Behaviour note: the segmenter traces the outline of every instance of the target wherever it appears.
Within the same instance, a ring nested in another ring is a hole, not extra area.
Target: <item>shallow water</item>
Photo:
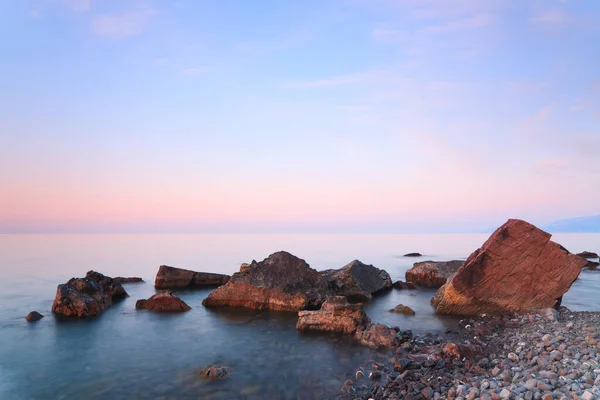
[[[0,399],[159,398],[163,396],[175,398],[232,399],[268,398],[277,399],[318,399],[334,397],[344,380],[353,375],[356,368],[370,359],[386,356],[358,346],[349,339],[334,335],[297,333],[295,313],[266,312],[238,309],[206,310],[200,303],[210,290],[186,290],[177,292],[193,309],[185,314],[165,315],[134,311],[135,300],[149,297],[155,292],[152,283],[159,265],[164,264],[204,271],[231,273],[237,271],[240,263],[263,259],[275,251],[286,250],[304,259],[316,269],[339,268],[355,258],[387,270],[394,280],[402,279],[414,261],[462,259],[485,241],[487,235],[0,235]],[[65,321],[52,316],[50,309],[57,285],[74,276],[83,276],[90,268],[112,276],[142,276],[148,283],[124,285],[131,297],[113,306],[96,319]],[[428,303],[434,291],[394,291],[369,301],[365,308],[372,320],[422,333],[439,331],[454,325],[455,319],[436,317]],[[597,289],[600,285],[600,272],[584,271],[564,298],[562,303],[573,310],[600,310]],[[600,234],[575,235],[563,234],[553,238],[572,251],[599,250]],[[228,379],[217,382],[206,382],[196,377],[196,370],[209,363],[223,363],[234,368]],[[412,317],[387,312],[400,302],[411,307],[418,313]],[[47,317],[30,325],[23,317],[34,308]],[[419,260],[400,256],[413,250],[427,255]]]

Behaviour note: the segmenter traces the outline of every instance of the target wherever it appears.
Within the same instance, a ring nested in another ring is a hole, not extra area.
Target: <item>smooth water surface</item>
[[[151,296],[155,292],[152,283],[159,265],[163,264],[203,271],[235,273],[243,261],[261,260],[277,250],[286,250],[304,259],[317,270],[341,267],[355,258],[388,271],[394,280],[402,279],[414,261],[464,259],[486,240],[486,234],[462,235],[0,235],[0,399],[129,399],[133,398],[252,399],[319,399],[335,397],[344,380],[353,375],[356,368],[371,359],[386,356],[356,345],[352,340],[335,335],[297,333],[295,313],[263,312],[241,309],[206,310],[200,303],[210,290],[184,290],[176,293],[193,308],[188,313],[164,315],[134,310],[135,300]],[[142,276],[147,283],[124,285],[131,297],[109,308],[98,318],[68,321],[58,320],[49,312],[57,286],[74,276],[82,276],[91,269],[113,276]],[[439,331],[454,325],[455,319],[435,316],[428,302],[435,291],[394,291],[369,301],[365,308],[372,320],[422,333]],[[600,272],[584,271],[564,298],[563,304],[574,310],[600,310],[600,298],[596,295],[600,282]],[[553,236],[555,240],[574,252],[600,249],[600,234],[563,234]],[[207,383],[197,377],[196,370],[210,363],[222,363],[234,368],[227,380]],[[412,317],[387,312],[400,302],[411,307],[418,313]],[[36,323],[27,323],[23,318],[30,310],[38,310],[47,317]],[[406,252],[422,252],[426,257],[416,259],[402,257]]]

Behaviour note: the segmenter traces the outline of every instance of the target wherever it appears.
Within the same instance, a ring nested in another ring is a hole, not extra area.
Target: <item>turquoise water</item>
[[[394,280],[401,279],[415,261],[429,259],[437,260],[464,259],[486,239],[487,235],[0,235],[0,399],[153,399],[157,398],[246,399],[321,399],[334,397],[344,380],[353,375],[356,368],[371,359],[386,356],[356,345],[352,340],[334,335],[297,333],[295,313],[263,312],[240,309],[206,310],[200,303],[210,290],[186,290],[177,292],[192,308],[188,313],[165,315],[134,311],[135,300],[154,294],[153,279],[160,263],[203,271],[234,273],[242,262],[261,260],[277,250],[286,250],[304,259],[315,269],[339,268],[355,258],[387,270]],[[62,321],[53,317],[50,310],[57,285],[74,276],[82,276],[91,269],[113,276],[142,276],[148,283],[124,285],[131,297],[106,310],[100,317],[86,320]],[[439,331],[454,325],[454,319],[435,317],[428,302],[434,291],[392,291],[366,304],[366,311],[373,320],[421,333]],[[600,282],[600,272],[584,271],[562,303],[573,310],[600,310],[600,298],[596,295]],[[572,251],[600,250],[600,234],[556,235],[554,239]],[[210,363],[223,363],[234,369],[224,381],[207,382],[197,378],[196,370]],[[399,303],[411,306],[418,315],[411,317],[387,312]],[[32,325],[22,318],[34,308],[47,317]],[[400,255],[415,251],[425,254],[421,259],[404,258]]]

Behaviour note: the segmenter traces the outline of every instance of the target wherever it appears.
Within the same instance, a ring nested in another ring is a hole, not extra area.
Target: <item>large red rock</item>
[[[334,295],[341,296],[345,296],[351,301],[363,301],[371,299],[373,294],[391,288],[392,284],[390,276],[385,270],[377,268],[372,265],[365,264],[358,260],[354,260],[342,268],[335,270],[327,270],[321,272],[329,283],[329,288]]]
[[[366,329],[370,321],[369,317],[365,314],[361,303],[349,304],[346,297],[342,296],[337,296],[326,299],[319,311],[300,311],[298,315],[297,330],[304,331],[314,330],[319,331],[340,332],[349,334],[353,334],[357,331]]]
[[[425,288],[438,288],[445,284],[448,278],[454,274],[463,265],[464,261],[456,260],[451,261],[438,262],[434,261],[427,261],[414,263],[412,268],[406,272],[405,277],[407,282],[411,282]]]
[[[192,308],[169,290],[162,290],[147,299],[141,299],[136,302],[135,309],[143,309],[156,312],[176,312],[187,311]]]
[[[570,253],[560,245],[550,240],[551,235],[522,220],[511,219],[495,231],[480,249],[471,254],[464,264],[448,282],[438,290],[431,302],[437,313],[443,314],[466,315],[491,314],[552,307],[556,306],[578,276],[586,261]]]
[[[197,287],[218,286],[223,285],[229,281],[230,277],[229,275],[193,271],[169,266],[161,265],[157,273],[155,280],[155,288],[159,289]]]
[[[206,307],[217,306],[244,307],[258,309],[270,309],[286,311],[298,311],[308,309],[318,309],[326,298],[328,287],[327,280],[318,272],[310,267],[305,261],[286,252],[281,251],[271,255],[261,262],[254,261],[250,264],[243,264],[239,272],[234,274],[226,284],[219,287],[210,293],[203,303]]]
[[[77,317],[81,318],[98,315],[105,309],[111,306],[113,299],[123,298],[128,296],[127,292],[122,288],[121,284],[102,274],[94,271],[89,271],[84,278],[72,278],[67,283],[58,285],[55,299],[52,306],[52,311],[57,314],[70,317]]]

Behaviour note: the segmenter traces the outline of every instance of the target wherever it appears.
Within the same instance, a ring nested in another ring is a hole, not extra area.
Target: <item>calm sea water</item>
[[[0,399],[169,399],[321,399],[334,397],[344,381],[354,374],[356,367],[385,355],[358,346],[349,339],[328,334],[300,334],[295,329],[295,313],[263,312],[240,309],[208,310],[200,304],[210,290],[185,290],[177,292],[193,309],[186,313],[167,316],[134,310],[135,300],[151,296],[155,292],[152,283],[159,264],[165,264],[202,271],[232,273],[237,271],[240,263],[263,259],[275,251],[286,250],[304,259],[317,270],[341,267],[355,258],[388,271],[394,280],[402,279],[414,261],[464,259],[486,240],[486,234],[458,235],[0,235]],[[57,285],[74,276],[82,276],[91,269],[113,276],[142,276],[148,283],[124,285],[131,297],[110,308],[98,318],[65,322],[56,320],[50,311]],[[439,331],[455,324],[455,319],[435,317],[428,302],[434,291],[392,291],[366,304],[366,310],[372,320],[422,333]],[[573,310],[600,310],[600,272],[583,271],[562,303]],[[553,239],[574,252],[585,250],[600,251],[600,234],[556,234]],[[197,369],[212,363],[224,363],[234,370],[227,380],[206,383],[195,375]],[[412,307],[418,315],[410,317],[387,312],[399,303]],[[47,317],[36,323],[27,323],[23,318],[30,310],[38,310]],[[419,259],[404,258],[402,254],[415,251],[426,256]]]

